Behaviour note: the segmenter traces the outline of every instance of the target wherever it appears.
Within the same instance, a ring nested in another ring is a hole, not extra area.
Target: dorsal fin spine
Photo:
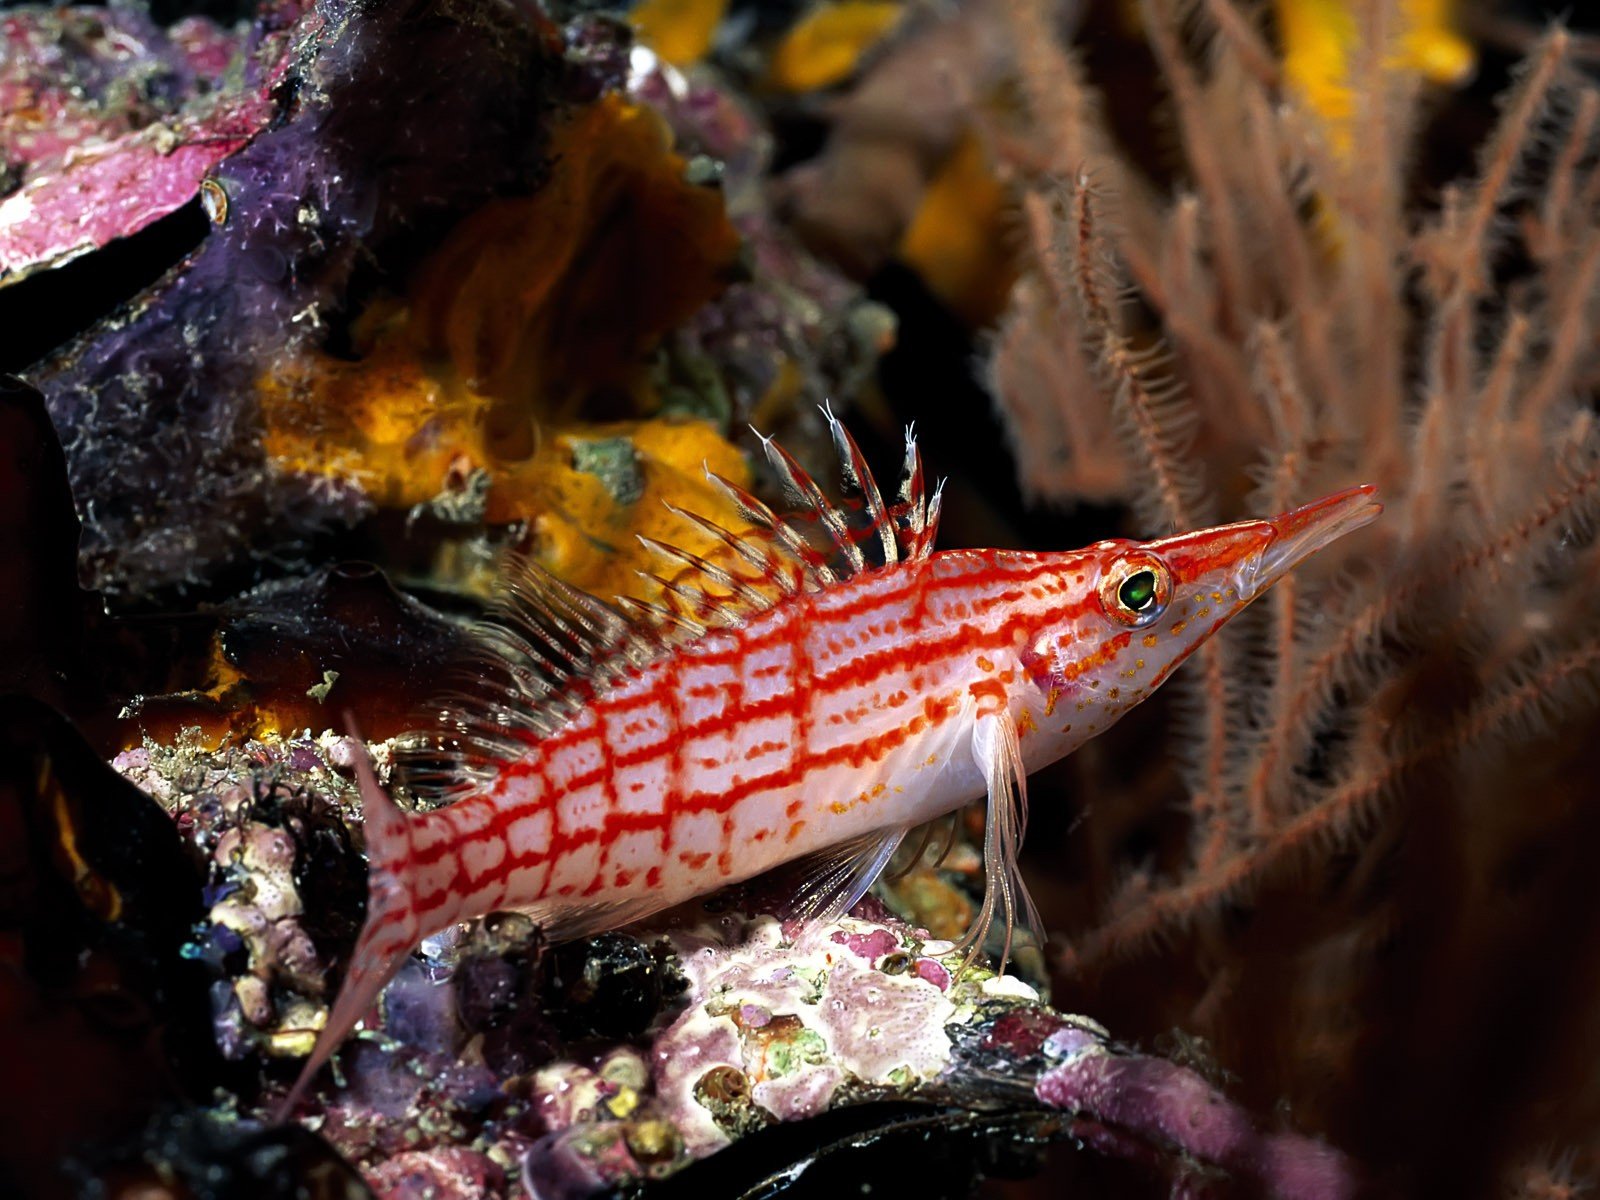
[[[857,444],[846,428],[834,415],[829,404],[825,402],[823,408],[846,482],[860,492],[872,524],[869,532],[877,537],[886,564],[900,561],[900,549],[891,518],[885,507],[881,494]]]
[[[708,477],[722,489],[746,520],[772,534],[804,570],[807,580],[818,588],[838,584],[839,577],[828,564],[825,557],[788,523],[777,517],[767,505],[734,483],[715,473],[710,473]]]
[[[837,507],[828,501],[815,481],[793,457],[771,437],[762,437],[762,443],[766,457],[777,473],[787,492],[801,503],[809,506],[838,552],[845,556],[853,574],[867,569],[865,558]]]
[[[741,486],[706,468],[705,476],[749,527],[737,532],[709,517],[668,505],[668,509],[734,556],[718,561],[646,536],[639,542],[683,570],[671,580],[645,570],[638,573],[660,591],[658,601],[618,598],[615,608],[551,575],[526,553],[508,559],[496,619],[481,625],[470,680],[437,713],[440,724],[432,742],[405,748],[412,782],[422,781],[433,800],[452,798],[491,779],[501,763],[521,756],[626,675],[716,629],[737,626],[800,591],[827,589],[875,567],[927,557],[936,535],[941,492],[925,497],[923,467],[912,428],[907,428],[903,474],[895,505],[887,505],[856,442],[827,406],[823,407],[848,497],[836,504],[783,446],[759,434],[765,456],[798,513],[785,518]]]
[[[675,515],[687,521],[718,541],[761,573],[761,579],[780,588],[787,594],[793,594],[799,587],[793,575],[785,571],[785,563],[765,545],[734,533],[706,517],[680,508],[668,502],[664,502],[665,507]]]
[[[655,553],[669,560],[701,574],[711,581],[720,585],[753,607],[766,607],[770,599],[754,588],[745,580],[697,555],[644,535],[638,535],[640,542]]]

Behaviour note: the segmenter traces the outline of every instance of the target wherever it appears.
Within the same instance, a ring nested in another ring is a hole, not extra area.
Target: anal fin
[[[801,862],[802,875],[793,899],[786,907],[785,915],[808,922],[827,923],[847,913],[868,891],[887,866],[909,831],[907,826],[895,826],[843,842],[818,853]]]
[[[600,933],[619,929],[658,913],[666,906],[656,896],[644,895],[575,906],[568,902],[532,905],[519,910],[533,921],[546,941],[553,944],[589,937]]]

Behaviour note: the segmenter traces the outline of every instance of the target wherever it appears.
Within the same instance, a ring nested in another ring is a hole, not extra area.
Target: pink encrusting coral
[[[191,18],[167,30],[133,9],[40,8],[9,12],[0,21],[0,139],[6,169],[20,177],[0,204],[0,286],[132,234],[197,197],[208,174],[266,127],[275,109],[266,87],[223,87],[229,65],[253,53],[268,68],[269,84],[281,73],[282,35],[274,30],[252,46],[203,18]]]

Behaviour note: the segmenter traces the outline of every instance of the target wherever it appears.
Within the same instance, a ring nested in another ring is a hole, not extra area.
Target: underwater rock
[[[709,71],[682,73],[650,52],[636,53],[627,93],[663,115],[691,169],[713,180],[726,201],[728,216],[743,238],[746,278],[736,279],[667,339],[658,368],[658,386],[665,401],[738,421],[754,420],[767,432],[781,431],[788,442],[801,442],[789,424],[799,416],[802,430],[822,401],[852,398],[870,385],[877,360],[894,343],[895,319],[888,309],[868,299],[863,289],[823,260],[807,252],[785,225],[772,199],[769,176],[774,156],[773,136],[759,112],[728,83]]]
[[[190,18],[164,30],[145,13],[128,7],[25,8],[0,19],[0,174],[0,286],[132,234],[197,197],[209,173],[263,129],[273,114],[273,102],[265,86],[230,86],[224,75],[237,54],[270,64],[281,59],[281,30],[301,5],[276,4],[277,19],[265,18],[248,44],[203,18]]]
[[[483,1061],[502,1078],[526,1076],[560,1056],[563,1040],[540,1003],[542,941],[530,921],[518,914],[494,914],[475,927],[459,948],[452,986],[431,988],[440,1004],[452,997],[465,1035],[478,1041]]]
[[[171,667],[167,690],[133,698],[124,709],[125,737],[173,741],[183,729],[196,728],[213,741],[298,732],[342,724],[341,711],[359,711],[364,733],[382,740],[412,727],[464,651],[465,631],[425,605],[394,588],[380,570],[366,563],[341,563],[321,568],[307,576],[261,585],[218,606],[203,619],[209,635],[203,647]]]
[[[764,194],[772,140],[755,112],[710,76],[689,82],[645,51],[631,52],[625,25],[585,14],[560,31],[532,7],[496,0],[400,7],[325,1],[265,6],[238,45],[202,22],[123,38],[108,93],[150,78],[209,113],[237,102],[253,123],[232,139],[202,138],[215,157],[169,199],[203,207],[209,218],[176,239],[166,275],[59,348],[34,367],[63,440],[85,527],[81,557],[84,579],[122,609],[188,589],[239,587],[257,562],[292,562],[314,537],[390,512],[406,520],[379,524],[386,550],[456,590],[481,591],[495,552],[530,523],[529,544],[562,577],[603,593],[632,594],[640,565],[630,533],[656,533],[657,494],[718,514],[689,478],[705,457],[730,478],[743,474],[741,455],[720,436],[732,419],[757,416],[769,429],[830,395],[843,402],[862,389],[893,334],[893,318],[785,235]],[[565,432],[581,443],[630,438],[642,464],[631,486],[608,494],[624,514],[572,512],[546,449]],[[79,223],[43,213],[49,236],[79,237]],[[124,297],[75,297],[88,321]],[[112,166],[92,159],[85,168],[97,188],[116,185]],[[5,295],[16,312],[26,309],[31,279]],[[642,428],[572,424],[656,416]],[[30,42],[23,69],[44,72],[44,51]],[[202,74],[229,56],[233,64],[213,87]],[[92,22],[95,10],[68,10],[61,22]],[[140,222],[123,216],[115,231],[132,235]],[[617,561],[613,571],[592,564],[597,551]],[[135,118],[97,110],[102,123]]]
[[[119,1144],[75,1149],[64,1170],[77,1180],[77,1197],[137,1197],[163,1200],[373,1200],[373,1194],[359,1174],[316,1134],[298,1126],[267,1127],[191,1108],[157,1113],[137,1135]]]
[[[445,1148],[441,1150],[402,1152],[370,1171],[372,1189],[384,1200],[479,1200],[484,1197],[502,1195],[505,1188],[505,1171],[485,1155],[461,1148]]]
[[[33,695],[67,713],[91,742],[106,753],[136,745],[145,737],[172,743],[184,729],[197,728],[209,739],[325,727],[354,696],[370,733],[382,739],[409,727],[438,688],[441,673],[459,657],[464,634],[458,625],[394,589],[376,568],[360,563],[337,564],[243,593],[204,613],[113,618],[78,583],[76,553],[80,530],[61,450],[40,393],[14,377],[0,376],[0,560],[9,565],[0,581],[0,691]]]
[[[345,761],[342,740],[330,734],[321,738],[269,739],[209,751],[196,735],[169,747],[153,743],[119,755],[112,765],[158,800],[176,822],[177,829],[206,861],[205,911],[196,915],[188,954],[211,965],[220,981],[212,990],[212,1017],[217,1045],[230,1060],[305,1054],[322,1018],[328,970],[350,952],[365,909],[364,862],[351,835],[349,786],[333,765]]]
[[[91,685],[91,673],[84,659],[86,625],[91,616],[86,596],[78,587],[76,565],[79,527],[61,450],[39,392],[13,376],[0,376],[0,560],[6,567],[0,574],[0,692],[24,693],[64,708]]]
[[[1258,1132],[1246,1114],[1193,1070],[1118,1047],[1097,1023],[1053,1011],[1024,980],[976,966],[963,971],[955,946],[901,921],[871,896],[834,924],[802,929],[760,911],[781,899],[782,884],[770,879],[630,928],[549,948],[526,916],[502,913],[431,937],[401,971],[303,1111],[330,1144],[359,1167],[379,1194],[507,1195],[517,1179],[540,1200],[594,1196],[622,1187],[663,1184],[708,1159],[778,1196],[782,1177],[825,1179],[851,1161],[847,1146],[891,1148],[922,1138],[949,1139],[948,1179],[970,1181],[983,1171],[1026,1172],[1044,1142],[1066,1138],[1164,1179],[1225,1178],[1286,1195],[1347,1194],[1350,1169],[1333,1149],[1307,1138]],[[155,795],[208,863],[207,908],[190,951],[214,973],[215,1036],[225,1052],[265,1082],[255,1102],[265,1113],[311,1046],[364,912],[364,879],[348,742],[330,733],[209,750],[196,737],[171,748],[154,742],[120,756],[116,766]]]
[[[67,1150],[129,1136],[155,1105],[204,1096],[229,1077],[211,1040],[207,995],[212,972],[184,950],[193,925],[203,914],[200,869],[159,806],[107,767],[64,719],[35,700],[6,696],[0,699],[0,1060],[5,1063],[6,1088],[0,1090],[0,1158],[10,1179],[26,1193],[61,1194],[66,1185],[58,1169]]]
[[[1067,1026],[1052,1034],[1041,1047],[1045,1054],[1062,1060],[1039,1075],[1035,1091],[1039,1099],[1052,1107],[1083,1113],[1112,1132],[1118,1147],[1134,1137],[1181,1155],[1204,1167],[1221,1168],[1236,1184],[1281,1200],[1347,1200],[1357,1193],[1357,1180],[1352,1166],[1337,1150],[1311,1138],[1290,1134],[1265,1135],[1258,1131],[1250,1117],[1196,1072],[1158,1058],[1113,1052],[1092,1032]],[[1085,1141],[1105,1143],[1093,1133],[1085,1133]]]
[[[378,5],[322,0],[298,18],[276,63],[246,57],[242,87],[271,99],[271,126],[207,175],[214,225],[190,259],[120,315],[88,332],[40,365],[38,379],[63,438],[79,504],[87,514],[82,565],[94,586],[121,597],[205,579],[214,565],[348,519],[367,505],[359,492],[279,476],[268,468],[255,425],[255,383],[267,363],[334,336],[351,291],[400,274],[425,244],[465,211],[497,193],[531,187],[543,162],[546,89],[551,83],[551,30],[527,10],[505,3]],[[285,10],[269,5],[250,36],[258,40],[277,26]]]
[[[664,990],[663,969],[649,949],[640,941],[623,933],[610,933],[555,947],[547,957],[544,985],[545,1008],[560,1031],[569,1037],[592,1036],[615,1039],[639,1037],[655,1018],[662,1003]]]

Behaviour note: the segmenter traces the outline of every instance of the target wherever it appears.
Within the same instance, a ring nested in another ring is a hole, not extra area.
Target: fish
[[[499,614],[479,631],[468,683],[437,708],[438,731],[402,754],[408,781],[442,806],[408,814],[381,788],[364,753],[356,755],[369,865],[368,912],[340,992],[283,1110],[287,1112],[421,939],[457,923],[507,909],[527,913],[551,942],[599,933],[790,863],[795,878],[791,917],[826,922],[853,908],[917,829],[985,798],[984,900],[961,946],[975,953],[993,924],[1039,926],[1016,860],[1026,823],[1028,774],[1072,752],[1139,703],[1236,614],[1317,550],[1372,521],[1381,511],[1371,486],[1356,486],[1281,515],[1138,542],[1115,538],[1071,552],[935,548],[942,489],[927,490],[914,429],[907,429],[900,490],[886,501],[849,432],[825,409],[842,481],[833,498],[771,437],[762,452],[788,503],[782,515],[738,485],[707,472],[740,517],[735,524],[674,508],[718,548],[708,557],[643,538],[666,566],[654,578],[662,599],[604,602],[558,580],[521,555],[507,565]]]

